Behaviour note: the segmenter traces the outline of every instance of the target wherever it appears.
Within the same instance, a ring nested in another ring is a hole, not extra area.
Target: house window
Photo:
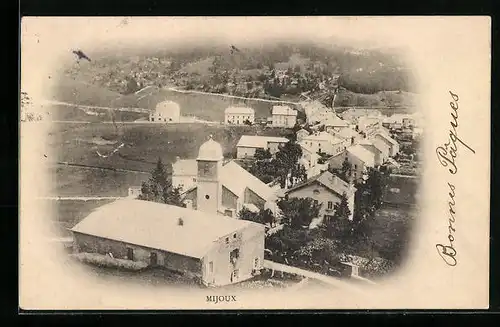
[[[314,200],[314,205],[318,205],[318,200]]]
[[[233,238],[236,238],[237,236],[236,232],[234,235],[233,233]]]
[[[207,193],[207,195],[205,195],[205,197],[207,200],[211,198],[210,197]]]
[[[225,240],[226,244],[229,244],[229,237],[226,237]]]
[[[357,165],[355,163],[354,168],[357,169]]]
[[[230,262],[233,264],[237,263],[236,262],[239,258],[239,249],[235,249],[230,252]]]
[[[153,122],[156,120],[152,117],[151,120]]]
[[[193,178],[193,182],[196,182],[196,178]]]
[[[333,202],[332,201],[328,201],[328,208],[329,210],[333,209]]]
[[[157,254],[155,252],[151,252],[150,255],[150,262],[151,266],[153,266],[157,265]]]

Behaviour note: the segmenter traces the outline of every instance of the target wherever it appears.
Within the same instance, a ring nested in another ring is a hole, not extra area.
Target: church
[[[183,200],[187,208],[190,208],[212,214],[218,214],[237,218],[237,214],[242,208],[246,208],[254,212],[257,212],[262,209],[270,209],[274,214],[278,214],[276,205],[277,197],[274,189],[270,187],[248,172],[234,161],[224,162],[222,146],[211,138],[201,145],[196,162],[196,177],[192,180],[197,180],[183,194]]]

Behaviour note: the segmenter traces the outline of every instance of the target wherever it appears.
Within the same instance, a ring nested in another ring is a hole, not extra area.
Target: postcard
[[[485,309],[489,302],[490,104],[491,21],[488,16],[311,17],[23,17],[21,25],[19,308],[25,310],[121,310],[376,309]]]

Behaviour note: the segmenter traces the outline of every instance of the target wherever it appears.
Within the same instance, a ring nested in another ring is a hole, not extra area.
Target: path
[[[274,100],[259,98],[250,98],[246,97],[223,94],[207,92],[191,90],[181,90],[171,87],[165,89],[175,92],[189,94],[189,93],[196,94],[200,94],[216,96],[246,100],[253,100],[266,102],[275,103],[285,103],[289,104],[298,105],[299,103],[300,102],[296,102],[281,100]]]
[[[100,197],[96,196],[92,197],[78,196],[72,196],[66,197],[60,196],[57,196],[53,197],[39,197],[36,199],[41,200],[48,200],[65,201],[63,200],[70,201],[88,201],[107,200],[117,200],[125,198],[126,197]]]
[[[357,292],[362,292],[362,290],[348,282],[343,281],[339,279],[321,274],[299,268],[286,265],[267,260],[264,260],[264,267],[270,269],[298,275],[309,278],[314,280],[318,280],[334,287]]]
[[[41,100],[42,104],[48,104],[59,105],[76,107],[81,108],[92,109],[96,109],[112,111],[123,111],[132,112],[145,113],[149,114],[151,112],[149,109],[132,107],[115,108],[111,107],[93,106],[76,104],[65,102],[58,101],[54,100]]]
[[[64,162],[56,162],[56,164],[61,165],[72,167],[91,169],[106,170],[120,172],[126,172],[142,174],[146,174],[150,175],[150,172],[137,170],[124,169],[107,167],[103,167],[91,165],[87,165],[74,163]]]
[[[406,178],[417,179],[420,177],[418,176],[410,175],[394,174],[390,174],[390,177],[399,177]]]

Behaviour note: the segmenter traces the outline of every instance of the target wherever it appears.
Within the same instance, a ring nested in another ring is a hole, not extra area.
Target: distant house
[[[176,123],[180,123],[180,106],[176,103],[172,101],[165,101],[158,103],[156,107],[154,112],[149,115],[149,121],[153,122]]]
[[[375,166],[379,166],[387,160],[389,156],[389,148],[385,143],[381,142],[376,142],[369,140],[363,140],[358,143],[358,144],[362,146],[374,154],[375,162]]]
[[[128,197],[131,198],[137,199],[142,192],[141,187],[142,186],[132,186],[128,188]]]
[[[353,220],[354,210],[354,197],[356,189],[353,185],[346,182],[340,178],[327,171],[324,172],[309,179],[302,183],[297,185],[286,191],[286,195],[290,198],[312,198],[314,202],[321,205],[319,216],[320,221],[324,221],[332,218],[334,213],[334,205],[340,201],[342,194],[346,194],[348,200],[349,208],[351,212],[350,220]]]
[[[255,121],[255,113],[254,109],[247,107],[229,107],[225,109],[225,121],[224,119],[225,124],[243,125],[247,121],[253,124]]]
[[[361,145],[357,144],[348,148],[339,154],[329,158],[328,163],[330,168],[337,169],[341,169],[344,162],[347,159],[351,165],[351,176],[353,180],[358,181],[362,181],[364,174],[368,168],[375,168],[375,155]]]
[[[318,164],[318,161],[320,157],[314,149],[307,144],[307,143],[303,141],[298,143],[300,146],[302,150],[302,156],[300,160],[300,161],[305,168],[308,169]]]
[[[277,127],[285,127],[290,128],[294,127],[297,121],[297,111],[293,109],[288,106],[273,106],[272,111],[272,126]]]
[[[342,129],[349,128],[349,123],[340,118],[332,112],[323,123],[325,127],[325,131],[331,133],[335,133],[341,131]]]
[[[364,116],[359,118],[357,122],[357,126],[359,131],[364,133],[367,137],[370,137],[377,131],[382,127],[382,125],[380,117],[368,116]]]
[[[207,286],[222,286],[249,279],[260,271],[264,258],[264,248],[265,226],[256,223],[154,202],[130,199],[116,201],[98,208],[72,228],[74,251],[107,255],[117,259],[125,259],[144,263],[151,267],[161,267],[196,280]]]
[[[377,132],[374,137],[374,141],[377,142],[382,142],[386,144],[389,148],[389,156],[392,157],[396,155],[399,151],[399,143],[387,134],[388,133],[382,132]]]
[[[306,137],[310,134],[307,130],[303,129],[300,129],[300,130],[296,132],[296,137],[298,142],[302,141],[304,137]]]
[[[334,136],[341,138],[346,140],[347,147],[353,145],[357,143],[363,138],[361,134],[360,134],[353,129],[351,128],[344,128],[334,134]]]
[[[183,190],[187,190],[197,183],[197,164],[196,160],[192,159],[180,159],[180,157],[177,157],[175,162],[172,165],[172,187],[179,187]]]
[[[237,144],[237,158],[251,158],[254,156],[257,149],[270,150],[271,154],[273,154],[279,151],[279,147],[289,141],[287,138],[279,137],[264,136],[250,135],[242,135],[240,139]]]
[[[303,138],[301,142],[307,145],[312,151],[317,152],[323,152],[329,155],[334,155],[339,153],[344,150],[348,142],[344,139],[339,138],[330,134],[326,132],[317,132]]]

